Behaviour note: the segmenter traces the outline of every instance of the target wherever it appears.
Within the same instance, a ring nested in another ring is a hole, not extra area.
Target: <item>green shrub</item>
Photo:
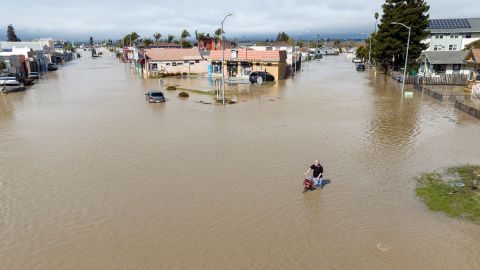
[[[183,91],[179,93],[178,96],[178,97],[183,98],[188,98],[189,96],[189,94],[187,92]]]
[[[168,86],[167,85],[166,90],[177,90],[176,86],[172,85]]]

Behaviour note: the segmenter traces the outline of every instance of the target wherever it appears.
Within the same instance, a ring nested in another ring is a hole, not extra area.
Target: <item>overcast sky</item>
[[[374,23],[373,12],[381,12],[381,5],[385,2],[380,0],[252,0],[202,0],[198,1],[172,0],[144,0],[132,1],[118,0],[74,1],[2,0],[0,19],[0,40],[5,40],[5,29],[8,24],[13,24],[18,36],[23,40],[42,37],[50,37],[58,39],[85,40],[91,35],[97,40],[108,38],[116,39],[132,31],[151,38],[154,32],[160,32],[164,37],[169,33],[178,36],[182,29],[188,29],[193,36],[195,28],[200,32],[211,33],[220,26],[220,22],[229,11],[235,14],[225,24],[226,36],[231,38],[272,37],[280,31],[285,31],[292,36],[310,36],[316,34],[326,37],[365,37],[367,32],[372,30]],[[430,18],[463,18],[480,17],[480,5],[474,5],[475,0],[427,0],[431,7]]]

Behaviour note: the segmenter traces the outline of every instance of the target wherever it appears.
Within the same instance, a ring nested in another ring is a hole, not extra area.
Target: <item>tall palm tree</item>
[[[183,44],[185,43],[185,39],[188,37],[190,37],[190,33],[186,30],[183,30],[180,36],[181,38],[180,43],[183,48]]]
[[[157,32],[154,34],[153,35],[153,36],[158,46],[158,42],[162,36],[162,34]]]

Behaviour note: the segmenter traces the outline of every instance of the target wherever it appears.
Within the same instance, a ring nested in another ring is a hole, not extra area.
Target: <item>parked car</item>
[[[37,79],[38,81],[39,77],[39,73],[37,72],[31,72],[28,74],[28,78],[31,79],[35,79],[33,80]]]
[[[16,77],[12,76],[10,77],[0,77],[0,90],[5,93],[6,93],[25,90],[24,84],[19,81]]]
[[[153,103],[158,103],[165,102],[165,98],[163,93],[160,91],[149,91],[145,93],[145,97],[148,102]]]
[[[362,63],[363,62],[361,58],[357,57],[356,57],[351,61],[354,63]]]
[[[358,64],[356,67],[356,70],[359,71],[365,71],[365,65],[361,63],[362,64]]]
[[[249,77],[249,81],[252,83],[254,83],[256,82],[258,77],[262,77],[263,81],[274,81],[275,79],[276,78],[272,75],[270,73],[261,71],[262,72],[252,72]]]
[[[57,65],[52,63],[49,63],[47,67],[48,70],[50,71],[54,71],[58,69]]]

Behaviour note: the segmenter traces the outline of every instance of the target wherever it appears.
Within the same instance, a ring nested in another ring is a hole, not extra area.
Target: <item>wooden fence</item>
[[[468,81],[468,75],[452,74],[443,74],[445,75],[440,75],[436,77],[432,77],[416,76],[407,75],[405,82],[407,84],[412,84],[417,83],[421,85],[467,85]],[[393,78],[401,83],[403,79],[403,73],[394,71],[390,73]]]

